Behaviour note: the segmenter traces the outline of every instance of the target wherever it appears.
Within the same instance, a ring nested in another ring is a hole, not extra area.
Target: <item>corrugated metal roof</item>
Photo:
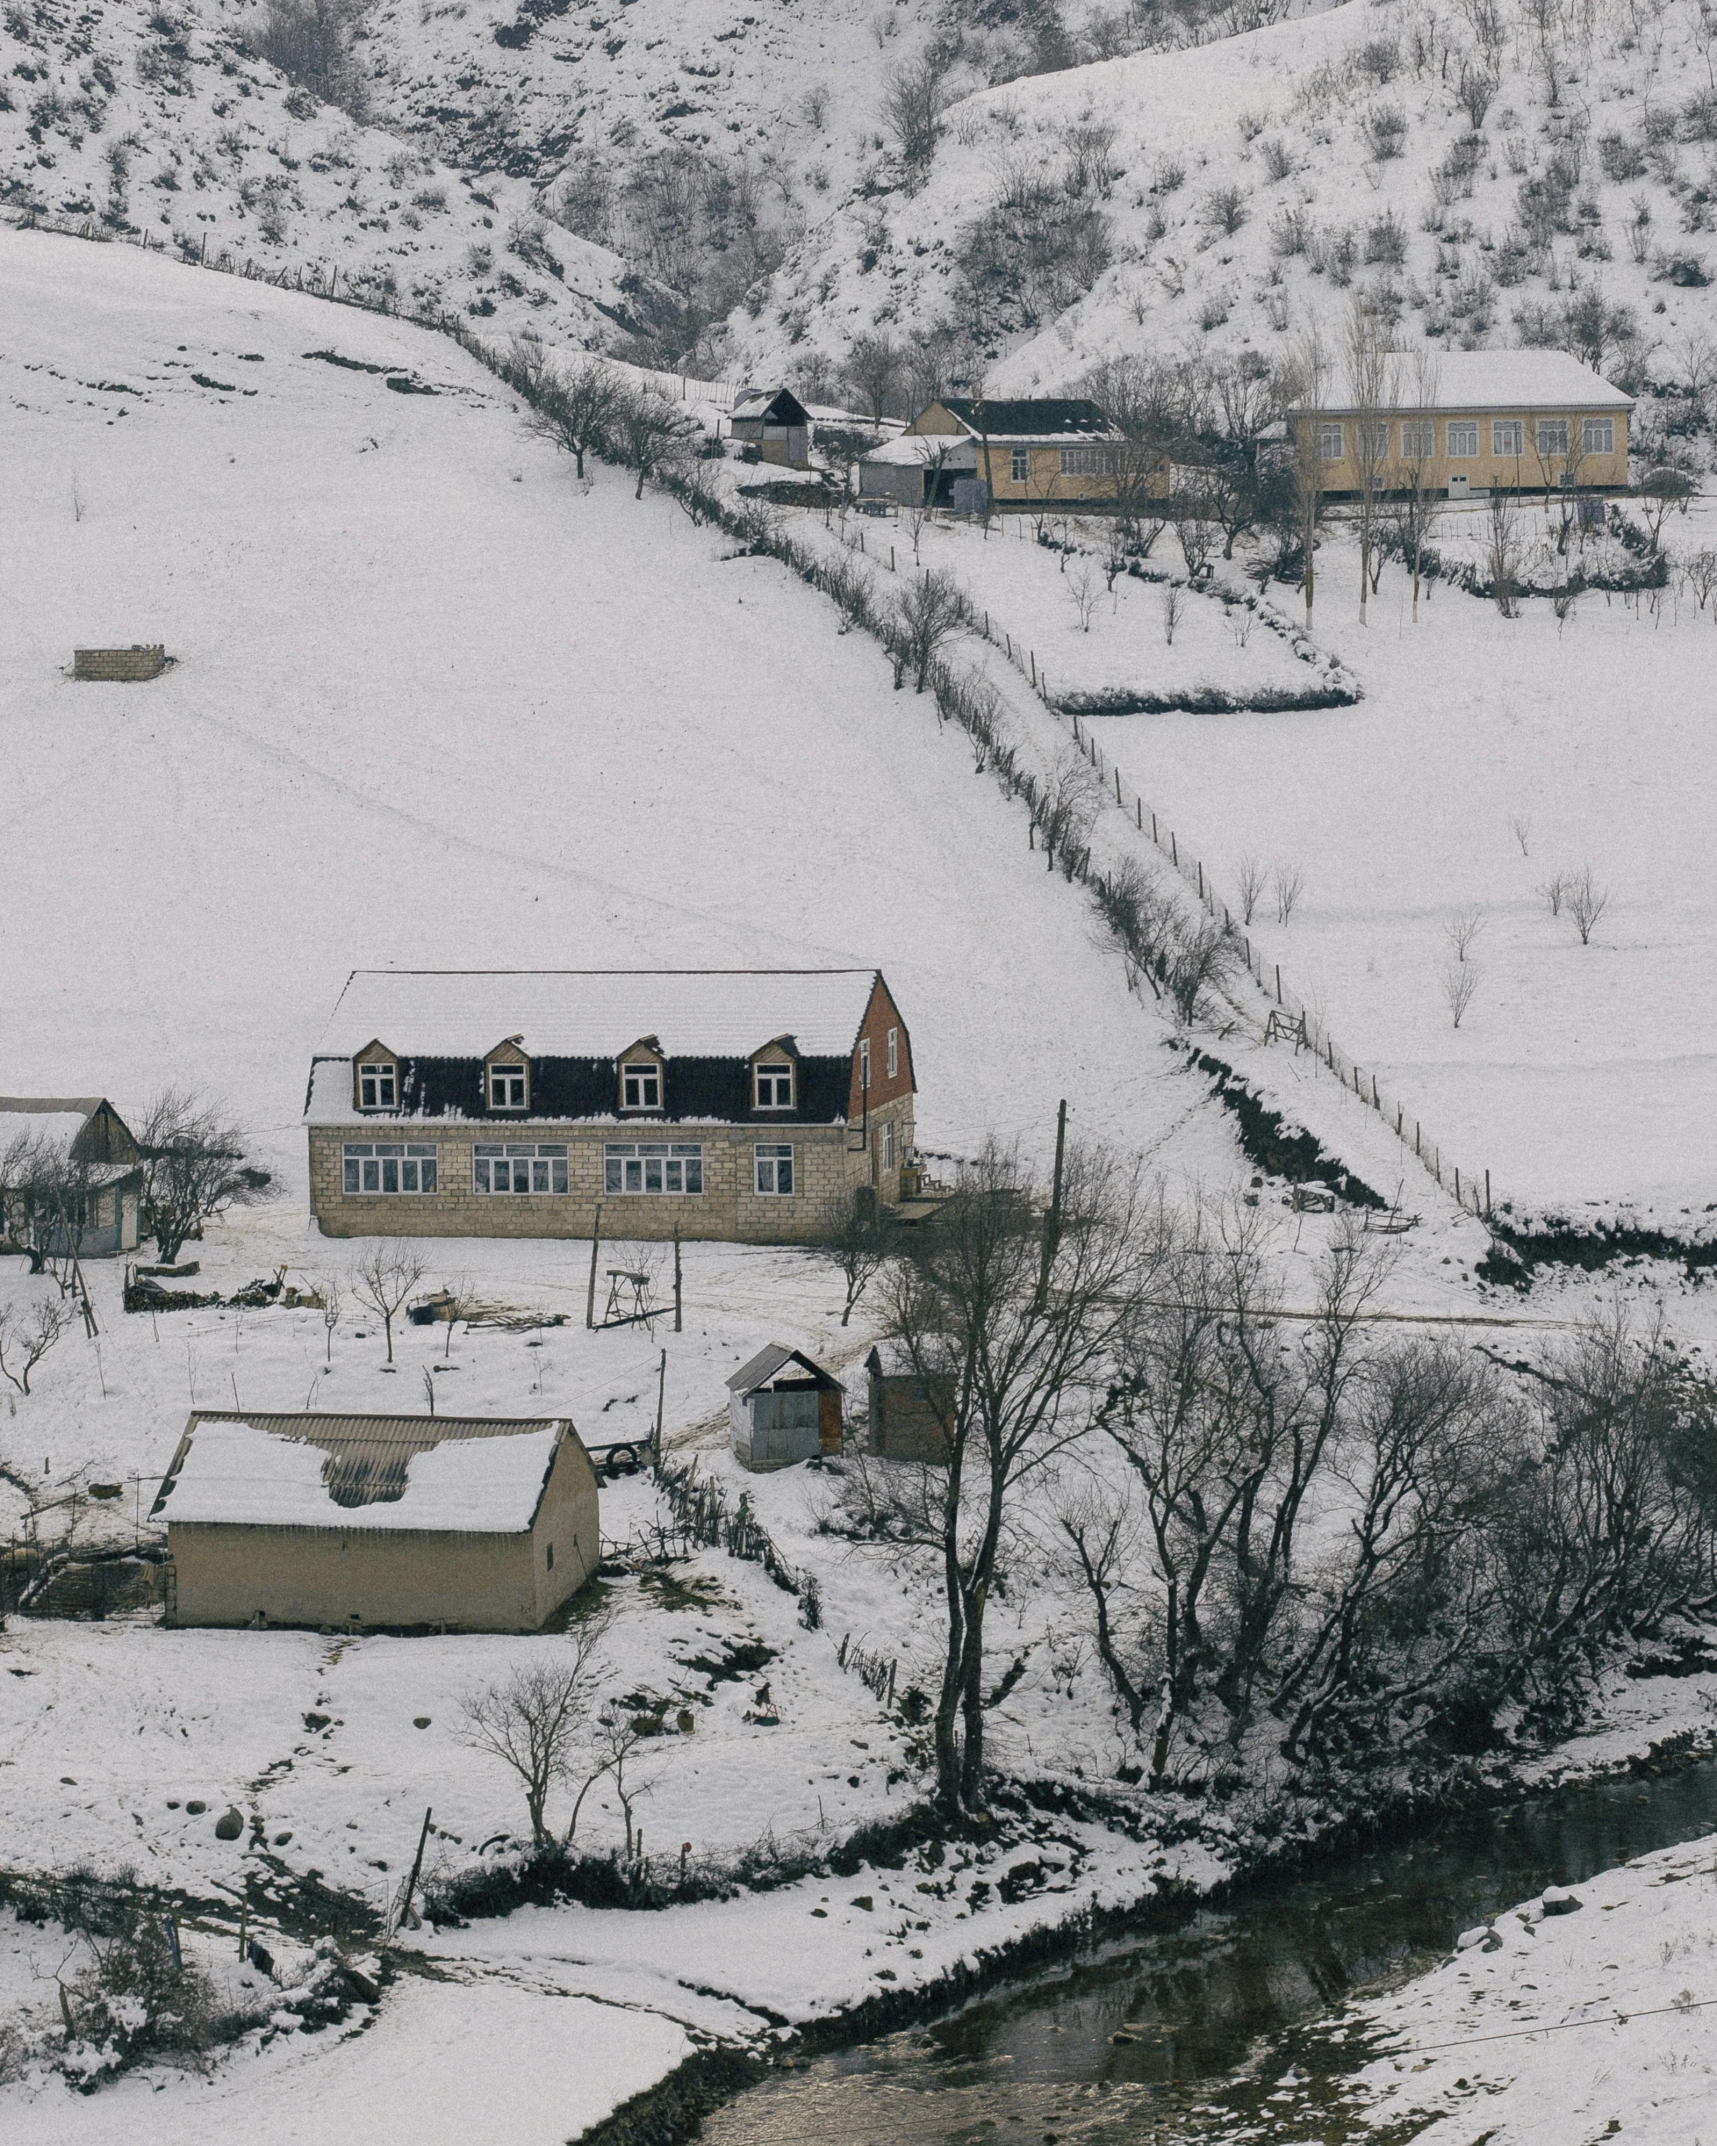
[[[518,1532],[530,1526],[558,1444],[578,1434],[568,1418],[449,1418],[196,1411],[191,1415],[151,1514],[172,1521],[453,1532]]]
[[[841,1383],[801,1351],[785,1345],[770,1343],[725,1382],[731,1391],[744,1396],[765,1387],[785,1366],[797,1364],[821,1384],[836,1389]]]
[[[351,1056],[375,1038],[400,1054],[479,1057],[515,1035],[530,1056],[613,1058],[643,1037],[655,1037],[667,1057],[744,1056],[779,1037],[791,1035],[802,1054],[846,1057],[853,1049],[877,971],[857,969],[765,970],[352,971],[320,1045],[325,1053]]]
[[[1434,353],[1435,383],[1429,399],[1421,401],[1413,353],[1392,354],[1390,390],[1384,399],[1390,407],[1408,412],[1420,408],[1449,411],[1626,410],[1633,408],[1633,399],[1567,352],[1541,349]],[[1345,414],[1356,407],[1345,370],[1338,370],[1323,401],[1298,406]]]

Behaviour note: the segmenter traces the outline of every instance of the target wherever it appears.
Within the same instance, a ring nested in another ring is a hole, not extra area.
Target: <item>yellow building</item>
[[[995,508],[1112,506],[1120,497],[1167,494],[1167,459],[1121,433],[1094,402],[1081,398],[1004,400],[948,396],[928,404],[899,435],[860,462],[860,497],[888,499],[907,507],[938,506],[977,512],[983,504],[979,488],[986,485]]]
[[[1459,500],[1496,491],[1621,490],[1628,484],[1629,423],[1634,400],[1567,353],[1536,349],[1442,353],[1425,360],[1400,352],[1386,358],[1382,391],[1362,405],[1343,381],[1324,399],[1290,408],[1287,421],[1300,437],[1313,430],[1327,495],[1338,498],[1363,493],[1369,463],[1373,488],[1389,493],[1417,489]]]

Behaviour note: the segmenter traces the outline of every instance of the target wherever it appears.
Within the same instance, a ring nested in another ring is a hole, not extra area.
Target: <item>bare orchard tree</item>
[[[1241,859],[1237,868],[1237,890],[1240,900],[1243,923],[1250,928],[1267,885],[1267,876],[1263,866],[1255,854],[1249,853]]]
[[[1356,292],[1353,300],[1345,337],[1347,398],[1352,417],[1351,465],[1357,478],[1360,569],[1359,623],[1367,623],[1367,600],[1373,586],[1374,555],[1381,564],[1378,548],[1379,505],[1391,475],[1392,420],[1399,401],[1398,361],[1388,348],[1388,332],[1374,304]]]
[[[1518,592],[1521,563],[1521,546],[1517,515],[1506,494],[1499,490],[1492,493],[1488,511],[1487,563],[1490,576],[1492,597],[1501,615],[1509,620],[1519,615]]]
[[[320,1307],[320,1315],[325,1331],[325,1363],[331,1365],[333,1336],[343,1316],[350,1277],[331,1267],[327,1272],[311,1277],[311,1285]]]
[[[1447,962],[1443,971],[1442,984],[1443,997],[1451,1016],[1453,1027],[1458,1030],[1477,990],[1481,973],[1479,965],[1462,955]]]
[[[534,1848],[541,1851],[553,1844],[546,1820],[547,1801],[554,1788],[571,1778],[573,1752],[592,1712],[593,1689],[602,1665],[602,1649],[610,1621],[598,1610],[573,1623],[564,1642],[547,1657],[515,1671],[508,1680],[470,1693],[462,1702],[459,1741],[508,1765],[523,1788]]]
[[[1607,909],[1610,898],[1609,891],[1596,880],[1590,865],[1585,865],[1576,873],[1568,875],[1563,895],[1583,947],[1589,945],[1592,933]]]
[[[926,1551],[939,1566],[946,1618],[934,1728],[938,1805],[950,1819],[982,1812],[988,1801],[985,1758],[985,1617],[1014,1503],[1027,1483],[1084,1436],[1102,1408],[1113,1376],[1117,1335],[1152,1270],[1158,1219],[1136,1173],[1101,1151],[1074,1146],[1047,1201],[1017,1154],[992,1142],[960,1173],[955,1193],[935,1222],[916,1234],[888,1280],[885,1327],[925,1392],[946,1452],[939,1463],[866,1463],[853,1483],[881,1540]]]
[[[1287,926],[1304,890],[1304,874],[1300,868],[1284,862],[1276,867],[1273,877],[1275,905],[1278,924]]]
[[[40,1300],[27,1312],[15,1305],[0,1306],[0,1374],[23,1395],[30,1394],[32,1372],[70,1325],[73,1315],[71,1306],[63,1297]]]
[[[172,1264],[188,1238],[199,1235],[207,1224],[232,1208],[257,1205],[275,1197],[279,1189],[271,1174],[247,1160],[248,1138],[211,1098],[197,1091],[168,1087],[149,1105],[139,1128],[138,1143],[144,1159],[143,1228],[155,1240],[160,1261]]]
[[[1081,632],[1088,634],[1100,598],[1103,592],[1101,571],[1091,560],[1082,560],[1073,573],[1067,577],[1068,594],[1075,610]]]
[[[1328,396],[1331,367],[1327,350],[1314,324],[1291,356],[1284,378],[1284,398],[1296,412],[1291,419],[1291,476],[1297,538],[1302,552],[1302,587],[1307,630],[1312,627],[1315,593],[1315,553],[1318,527],[1322,517],[1326,470],[1324,426],[1319,417]]]
[[[894,610],[892,638],[897,688],[909,668],[913,672],[915,693],[924,693],[935,658],[949,639],[967,623],[967,602],[952,576],[943,570],[929,570],[900,595]]]
[[[548,364],[541,373],[529,422],[530,429],[574,457],[576,476],[581,482],[585,475],[585,454],[599,450],[608,441],[622,396],[616,374],[601,359],[588,355],[565,369]]]
[[[1435,445],[1435,421],[1429,414],[1436,406],[1440,370],[1434,352],[1422,348],[1414,357],[1405,392],[1416,415],[1403,420],[1401,428],[1401,484],[1395,508],[1396,531],[1411,572],[1411,618],[1416,624],[1422,580],[1425,547],[1438,504],[1427,482]]]
[[[613,430],[627,467],[636,472],[635,500],[641,500],[645,483],[684,455],[697,428],[696,420],[681,412],[677,406],[651,388],[637,388],[620,396],[612,417]]]
[[[388,1364],[393,1363],[392,1322],[426,1273],[424,1262],[411,1245],[381,1240],[353,1266],[350,1278],[351,1293],[383,1321]]]
[[[840,1325],[845,1328],[866,1291],[885,1266],[893,1249],[890,1230],[881,1218],[867,1188],[861,1195],[842,1201],[829,1222],[810,1248],[814,1257],[840,1275],[845,1293]]]

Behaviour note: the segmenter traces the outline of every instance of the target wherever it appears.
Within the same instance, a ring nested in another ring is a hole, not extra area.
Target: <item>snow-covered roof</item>
[[[852,1051],[878,972],[868,968],[832,970],[353,971],[321,1039],[323,1053],[350,1057],[375,1039],[403,1054],[481,1057],[506,1038],[518,1036],[530,1056],[613,1057],[644,1037],[655,1037],[667,1057],[742,1056],[789,1034],[805,1056],[845,1056]]]
[[[36,1144],[54,1154],[73,1157],[86,1171],[90,1184],[105,1185],[136,1168],[136,1150],[130,1134],[108,1104],[112,1126],[100,1140],[93,1138],[92,1119],[103,1110],[105,1098],[38,1098],[0,1097],[0,1157],[27,1144]],[[126,1160],[110,1160],[93,1151],[111,1144],[115,1138]]]
[[[744,1397],[765,1387],[785,1368],[796,1365],[822,1385],[834,1388],[840,1383],[802,1352],[784,1345],[772,1343],[767,1346],[725,1381],[730,1390]]]
[[[59,1150],[68,1149],[88,1124],[87,1114],[49,1102],[37,1107],[15,1102],[0,1104],[0,1154],[17,1142],[40,1140]]]
[[[175,1523],[474,1533],[521,1533],[531,1526],[558,1446],[577,1433],[565,1419],[477,1419],[339,1416],[330,1414],[248,1415],[204,1411],[192,1415],[151,1514]]]
[[[1382,399],[1391,407],[1407,411],[1422,408],[1446,411],[1628,410],[1634,400],[1567,352],[1543,349],[1438,352],[1430,360],[1435,379],[1427,400],[1416,378],[1415,353],[1391,354],[1391,386]],[[1325,398],[1299,406],[1346,414],[1357,407],[1346,372],[1338,371]]]
[[[877,464],[967,469],[975,466],[978,444],[961,434],[934,434],[902,435],[866,453],[861,459],[863,464]]]
[[[991,442],[1018,440],[1119,439],[1121,435],[1098,404],[1086,398],[981,399],[948,395],[940,398],[940,406],[974,435],[987,437]]]

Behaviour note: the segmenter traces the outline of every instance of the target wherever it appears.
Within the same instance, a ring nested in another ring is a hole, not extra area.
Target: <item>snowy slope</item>
[[[1634,337],[1599,323],[1591,356],[1634,377],[1707,378],[1691,348],[1714,322],[1710,292],[1689,282],[1717,262],[1709,235],[1711,90],[1697,0],[1666,0],[1646,32],[1620,7],[1569,11],[1546,56],[1520,0],[1502,0],[1496,48],[1480,49],[1467,12],[1438,0],[1351,0],[1336,8],[1191,50],[1120,58],[971,95],[948,112],[935,161],[922,188],[847,202],[781,270],[758,317],[730,323],[736,363],[767,372],[795,354],[800,373],[839,359],[856,337],[885,328],[912,336],[941,321],[1003,355],[989,378],[1000,393],[1062,387],[1101,361],[1136,353],[1255,349],[1274,361],[1310,318],[1334,325],[1357,287],[1382,296],[1405,341],[1443,338],[1449,347],[1553,338],[1581,347],[1565,318],[1577,297],[1631,313]],[[1060,274],[1079,274],[1088,291],[1012,293],[973,283],[973,236],[986,216],[1015,267],[1035,233]],[[1460,102],[1463,73],[1496,77],[1480,129]],[[1094,211],[1103,239],[1098,247],[1069,220]]]
[[[34,0],[7,10],[0,36],[0,208],[53,223],[92,227],[179,253],[326,285],[338,270],[339,287],[411,313],[470,313],[497,331],[530,325],[549,337],[600,344],[632,328],[624,266],[610,252],[566,232],[540,233],[528,188],[502,177],[476,185],[417,146],[317,103],[244,47],[242,11],[199,0],[166,11],[137,0],[109,0],[98,11],[78,12],[62,0]]]

